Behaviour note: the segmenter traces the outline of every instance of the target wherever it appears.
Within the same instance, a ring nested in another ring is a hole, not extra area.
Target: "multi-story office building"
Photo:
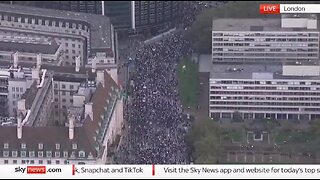
[[[113,148],[117,145],[117,140],[121,132],[123,120],[123,104],[120,90],[116,83],[106,71],[99,71],[95,73],[95,86],[87,85],[80,87],[78,93],[73,95],[73,103],[70,107],[67,113],[68,120],[64,126],[56,126],[48,125],[50,108],[53,102],[54,95],[52,86],[53,83],[50,71],[44,71],[44,75],[40,76],[39,82],[35,77],[32,84],[36,83],[38,88],[37,92],[29,91],[18,103],[17,126],[0,126],[0,164],[93,164],[105,164],[108,157]]]
[[[9,59],[15,51],[18,51],[18,59],[22,61],[34,63],[37,54],[42,53],[42,63],[55,63],[63,65],[76,65],[76,57],[80,57],[80,63],[82,67],[89,62],[95,57],[97,57],[97,64],[106,64],[115,63],[114,32],[113,27],[108,17],[100,15],[82,13],[78,13],[67,11],[61,11],[23,6],[0,4],[0,42],[1,46],[0,53],[3,59]]]
[[[252,118],[295,119],[320,119],[320,66],[315,64],[297,65],[295,63],[290,65],[270,65],[248,64],[244,65],[216,64],[212,65],[212,69],[210,73],[210,93],[209,108],[210,116],[214,118],[232,118],[234,113],[237,111],[241,113],[242,117],[248,119]]]
[[[317,19],[315,15],[305,15],[300,17],[289,15],[283,15],[281,19],[274,18],[260,19],[217,19],[213,20],[212,29],[212,58],[213,62],[255,62],[280,63],[290,61],[299,64],[305,61],[318,61],[319,57],[319,29],[317,25]]]

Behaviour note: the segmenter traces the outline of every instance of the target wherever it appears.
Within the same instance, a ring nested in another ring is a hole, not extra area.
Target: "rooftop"
[[[229,18],[222,18],[218,19],[214,19],[212,23],[212,30],[215,31],[311,31],[318,32],[318,30],[317,29],[313,29],[299,28],[300,29],[294,28],[281,28],[281,19],[279,18],[262,18],[264,19],[256,18],[248,18],[242,19],[244,18],[239,19]]]
[[[320,76],[283,76],[282,73],[282,65],[278,64],[248,64],[244,65],[236,64],[214,64],[211,69],[210,76],[210,78],[215,79],[256,79],[254,78],[263,79],[299,79],[304,79],[308,80],[308,79],[312,80],[313,79],[320,80]],[[252,77],[254,76],[255,78]]]
[[[2,39],[0,41],[0,51],[9,51],[14,52],[18,51],[19,52],[34,53],[51,54],[55,54],[57,51],[59,47],[59,45],[53,40],[49,42],[51,43],[32,43],[24,41],[19,41],[21,42],[15,41],[6,41]]]
[[[100,156],[98,155],[99,149],[96,149],[98,146],[102,148],[102,144],[95,140],[96,135],[97,137],[96,131],[100,131],[101,122],[104,121],[103,116],[105,112],[105,107],[111,102],[107,101],[117,94],[111,92],[119,88],[106,71],[104,71],[104,77],[105,81],[103,85],[100,83],[95,91],[91,100],[93,107],[93,119],[90,118],[90,116],[84,117],[84,124],[80,127],[75,127],[74,139],[70,141],[68,134],[68,127],[59,127],[51,126],[43,127],[27,126],[23,126],[22,131],[22,138],[20,139],[17,138],[17,128],[14,126],[0,126],[0,151],[1,153],[4,149],[3,143],[8,143],[9,146],[8,151],[17,150],[21,150],[21,143],[26,143],[26,151],[37,151],[39,142],[43,144],[43,151],[62,151],[75,152],[75,155],[78,156],[78,152],[82,150],[86,152],[86,158],[90,152],[94,157]],[[77,149],[73,149],[73,145],[75,142],[77,145]],[[56,150],[56,144],[60,144],[60,149]],[[80,107],[79,111],[82,111],[82,109]],[[4,154],[0,153],[0,157]],[[37,156],[37,153],[34,154]]]
[[[91,35],[91,48],[111,47],[111,23],[109,18],[105,16],[93,14],[74,12],[48,9],[25,6],[14,5],[0,4],[0,12],[4,12],[18,14],[33,16],[47,17],[50,18],[66,20],[80,21],[89,23],[91,27],[90,29]]]

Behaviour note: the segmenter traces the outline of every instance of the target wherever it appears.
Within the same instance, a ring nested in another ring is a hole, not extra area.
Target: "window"
[[[85,152],[83,151],[79,151],[79,156],[80,158],[84,158],[85,156]]]
[[[60,164],[60,161],[58,160],[56,160],[56,164]]]
[[[29,151],[29,157],[35,157],[35,151]]]
[[[26,161],[25,160],[21,160],[21,162],[22,164],[26,164]]]
[[[63,97],[62,102],[66,102],[66,98],[65,100]]]
[[[15,87],[12,87],[12,91],[15,92]]]
[[[68,43],[65,43],[65,46],[68,47]]]
[[[72,50],[72,53],[75,54],[75,50]]]
[[[66,55],[66,59],[69,59],[69,57],[70,56]]]
[[[62,91],[62,95],[66,95],[66,92],[64,91]]]
[[[42,150],[43,148],[43,144],[41,143],[38,144],[38,149]]]
[[[55,158],[59,158],[60,157],[60,153],[61,152],[57,151],[55,153]]]
[[[77,149],[77,144],[75,143],[72,144],[72,149],[75,150]]]
[[[73,49],[75,46],[75,44],[72,44]]]
[[[15,97],[15,94],[12,94],[12,96],[15,100],[16,95]]]
[[[8,143],[4,143],[4,149],[8,149],[9,148],[9,144]]]
[[[62,86],[62,89],[65,89],[66,87],[66,85],[64,83]]]
[[[70,99],[70,103],[73,103],[73,99]]]
[[[68,158],[68,152],[66,151],[63,152],[63,157],[66,158]]]
[[[58,84],[56,82],[54,85],[55,90],[57,87],[58,89]]]
[[[39,160],[38,162],[39,164],[43,164],[43,160]]]
[[[18,155],[17,151],[12,151],[12,157],[17,157],[17,153]]]
[[[4,164],[8,164],[8,160],[4,160]]]
[[[58,102],[58,98],[55,98],[55,102]]]
[[[21,152],[21,157],[26,157],[26,151],[21,151],[20,154]]]
[[[75,87],[72,85],[70,85],[70,89],[73,89]]]
[[[47,160],[47,164],[51,164],[51,160]]]
[[[43,151],[38,151],[38,157],[43,157]]]
[[[59,150],[60,148],[60,144],[57,143],[56,146],[56,150]]]
[[[81,45],[79,43],[78,48],[81,48]]]
[[[22,143],[21,145],[21,149],[26,149],[26,143]]]
[[[46,151],[46,157],[50,157],[48,158],[52,157],[52,151]]]
[[[13,164],[17,164],[17,160],[13,160]]]
[[[34,160],[30,160],[30,164],[34,164]]]
[[[3,151],[3,157],[9,157],[9,151]]]
[[[23,88],[21,86],[20,88],[20,92],[23,92]]]
[[[65,159],[64,164],[69,164],[67,160],[66,161]]]

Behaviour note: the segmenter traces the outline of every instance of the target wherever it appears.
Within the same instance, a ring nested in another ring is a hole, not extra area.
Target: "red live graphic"
[[[279,14],[280,12],[280,4],[260,4],[260,14]]]
[[[27,174],[46,174],[46,166],[27,166]]]

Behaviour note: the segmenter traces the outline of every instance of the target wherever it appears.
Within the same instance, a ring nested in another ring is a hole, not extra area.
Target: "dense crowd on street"
[[[188,163],[188,159],[187,146],[185,140],[186,130],[190,124],[183,114],[182,106],[179,97],[177,73],[179,60],[186,56],[191,55],[192,51],[191,44],[183,37],[184,30],[175,32],[156,42],[140,46],[135,55],[133,60],[134,64],[134,73],[130,78],[133,83],[128,106],[126,117],[128,124],[128,137],[126,137],[126,147],[122,146],[119,148],[122,152],[121,163],[128,164],[183,164]],[[183,9],[184,15],[182,19],[180,27],[184,29],[190,26],[194,20],[197,13],[197,9],[195,5],[191,3],[187,3]]]

